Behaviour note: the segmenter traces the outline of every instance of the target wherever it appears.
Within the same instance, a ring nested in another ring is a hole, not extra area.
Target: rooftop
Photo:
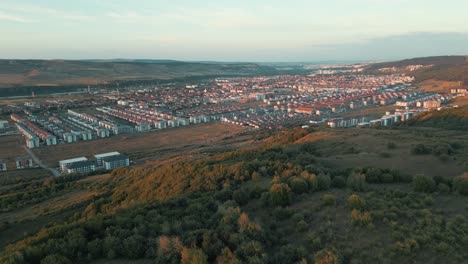
[[[96,164],[92,161],[84,160],[86,161],[80,161],[72,163],[68,166],[66,167],[69,169],[74,169],[84,167],[88,167]]]
[[[79,158],[75,158],[64,160],[59,161],[59,164],[65,164],[78,162],[82,161],[86,161],[89,160],[85,157],[77,157]]]
[[[113,156],[120,155],[120,153],[115,151],[113,152],[98,154],[97,154],[93,156],[97,159],[107,157]]]
[[[119,155],[111,156],[103,158],[103,161],[106,162],[111,162],[121,160],[128,159],[128,156],[124,155],[120,155],[122,154]]]

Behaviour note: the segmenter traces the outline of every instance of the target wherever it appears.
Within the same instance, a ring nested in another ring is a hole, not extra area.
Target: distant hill
[[[383,69],[395,68],[396,72],[407,73],[414,76],[417,82],[422,82],[426,80],[458,81],[462,81],[467,82],[468,78],[468,56],[436,56],[434,57],[414,58],[400,61],[377,63],[369,65],[366,69],[367,72],[382,72]],[[408,69],[408,66],[414,66],[419,65],[426,66],[415,70]]]
[[[105,83],[118,80],[166,80],[185,77],[208,76],[236,76],[257,75],[274,74],[278,71],[272,67],[250,63],[210,63],[188,62],[165,60],[135,60],[117,59],[115,60],[85,60],[81,61],[67,60],[0,60],[0,87],[31,86],[40,86]]]

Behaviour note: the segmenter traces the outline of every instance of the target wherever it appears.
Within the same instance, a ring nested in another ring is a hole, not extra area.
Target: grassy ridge
[[[380,72],[377,70],[384,68],[389,68],[394,67],[399,69],[399,71],[414,76],[417,82],[421,82],[432,79],[436,80],[453,81],[468,81],[468,63],[467,56],[436,56],[434,57],[429,57],[417,58],[393,62],[386,62],[373,64],[367,67],[366,70],[371,73]],[[420,69],[412,72],[406,70],[405,67],[411,65],[422,65],[427,66],[432,65],[432,67]]]
[[[165,80],[184,77],[205,76],[240,75],[254,75],[269,74],[277,72],[274,68],[250,63],[206,63],[171,61],[80,61],[56,60],[0,60],[0,87],[23,86],[46,85],[89,84],[103,83],[118,80]]]

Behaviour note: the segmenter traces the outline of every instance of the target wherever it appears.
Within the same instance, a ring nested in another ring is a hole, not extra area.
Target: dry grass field
[[[455,88],[459,88],[460,86],[460,82],[449,81],[433,80],[427,80],[420,83],[419,86],[422,89],[426,92],[441,92],[443,93],[450,92],[450,89]]]
[[[105,139],[95,140],[91,141],[37,148],[33,150],[39,158],[51,166],[58,166],[58,161],[65,159],[83,156],[91,156],[95,154],[113,151],[117,151],[129,155],[131,159],[141,164],[147,161],[168,157],[177,153],[182,153],[199,152],[203,150],[224,147],[228,145],[247,144],[249,136],[243,136],[236,138],[246,130],[244,128],[237,126],[218,123],[210,123],[170,129],[160,131],[117,136]]]
[[[433,155],[415,155],[411,153],[412,147],[417,144],[431,145],[436,144],[444,144],[454,142],[462,143],[468,141],[468,135],[460,133],[456,131],[443,131],[430,129],[408,130],[396,130],[384,129],[380,130],[372,129],[337,129],[332,131],[333,136],[326,136],[324,139],[313,141],[321,155],[318,159],[325,165],[337,168],[346,168],[365,167],[369,166],[383,168],[396,169],[411,174],[423,174],[433,176],[445,176],[450,177],[460,175],[464,172],[466,164],[468,160],[468,149],[459,150],[457,154],[444,161]],[[387,148],[390,142],[396,144],[395,148]]]
[[[7,167],[10,171],[12,169],[16,169],[15,159],[20,156],[27,155],[26,151],[22,147],[25,143],[23,136],[19,135],[13,135],[9,136],[0,136],[0,160],[3,160],[7,163]]]

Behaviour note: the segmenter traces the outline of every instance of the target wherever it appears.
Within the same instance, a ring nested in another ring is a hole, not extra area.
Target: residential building
[[[0,120],[0,129],[4,129],[9,127],[9,122],[5,120]]]
[[[69,174],[74,173],[85,174],[93,172],[96,170],[96,166],[95,162],[87,160],[83,160],[85,161],[80,161],[74,162],[66,166],[66,172]]]
[[[129,157],[124,155],[118,155],[114,156],[110,156],[102,158],[102,162],[103,166],[106,170],[112,170],[117,168],[129,166],[130,164]]]
[[[96,165],[99,167],[103,166],[102,160],[105,158],[115,156],[122,155],[118,152],[114,151],[114,152],[103,153],[94,155],[94,156],[96,160]]]
[[[33,166],[33,159],[28,156],[23,156],[16,158],[16,168],[19,169],[32,168]]]
[[[3,171],[7,171],[7,169],[6,162],[2,160],[0,160],[0,172]]]
[[[80,157],[76,158],[64,160],[59,161],[59,165],[62,172],[63,172],[67,171],[67,167],[72,164],[76,162],[86,161],[89,160],[85,157]]]

